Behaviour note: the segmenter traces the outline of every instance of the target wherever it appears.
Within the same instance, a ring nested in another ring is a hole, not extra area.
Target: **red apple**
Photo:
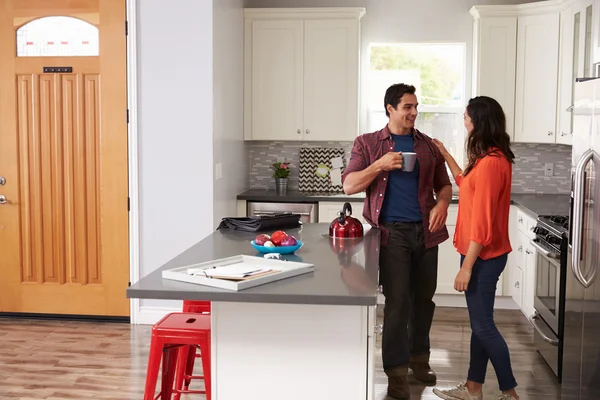
[[[284,238],[288,236],[284,231],[278,230],[271,235],[271,240],[275,246],[281,246],[281,242],[282,242]]]
[[[297,245],[297,241],[295,237],[293,236],[287,236],[282,240],[281,245],[282,246],[295,246]]]
[[[262,246],[266,242],[270,240],[270,239],[269,235],[265,234],[259,234],[255,239],[255,244]]]

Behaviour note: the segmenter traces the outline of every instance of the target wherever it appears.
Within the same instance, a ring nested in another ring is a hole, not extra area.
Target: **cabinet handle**
[[[548,131],[548,136],[552,136],[553,134],[553,132],[552,131]]]
[[[519,281],[516,281],[514,286],[516,287],[514,288],[519,288]]]
[[[299,128],[297,131],[297,134],[301,134],[301,130]]]
[[[532,254],[532,253],[528,248],[526,251],[527,256],[528,255]]]
[[[518,221],[519,223],[523,223],[523,219],[521,216]]]
[[[382,334],[383,332],[383,323],[381,323],[376,325],[375,326],[375,333],[378,334]]]
[[[377,293],[379,294],[383,294],[383,289],[382,285],[378,285],[377,289]]]
[[[567,136],[567,133],[563,132],[561,132],[561,137]]]
[[[518,247],[518,251],[521,252],[522,252],[522,248],[523,250],[522,245],[519,245]]]
[[[310,130],[308,129],[307,128],[305,132],[307,133],[305,134],[310,134]]]

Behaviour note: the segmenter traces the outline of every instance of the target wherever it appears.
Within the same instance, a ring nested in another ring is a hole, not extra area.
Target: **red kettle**
[[[346,202],[343,207],[343,209],[338,212],[338,217],[331,222],[329,229],[329,236],[333,238],[362,238],[364,233],[362,223],[356,218],[352,217],[352,208],[350,203]]]

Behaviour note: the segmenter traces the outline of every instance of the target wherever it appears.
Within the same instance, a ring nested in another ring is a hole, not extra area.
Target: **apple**
[[[297,241],[295,237],[293,236],[287,236],[282,240],[281,245],[282,246],[295,246],[297,245]]]
[[[275,247],[275,246],[271,241],[267,241],[264,243],[264,247]]]
[[[275,246],[281,246],[281,242],[282,242],[284,238],[288,236],[284,231],[278,230],[271,235],[271,240]]]
[[[270,236],[266,234],[259,234],[255,239],[255,244],[263,246],[261,245],[263,245],[268,241],[270,240]]]

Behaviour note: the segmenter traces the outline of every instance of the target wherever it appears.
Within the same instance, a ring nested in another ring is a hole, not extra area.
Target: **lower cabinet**
[[[337,213],[343,210],[344,202],[327,202],[323,201],[319,202],[318,211],[318,223],[330,223],[339,216]],[[355,201],[353,202],[349,202],[351,206],[352,216],[356,218],[363,223],[367,223],[362,215],[364,202],[362,201]]]

